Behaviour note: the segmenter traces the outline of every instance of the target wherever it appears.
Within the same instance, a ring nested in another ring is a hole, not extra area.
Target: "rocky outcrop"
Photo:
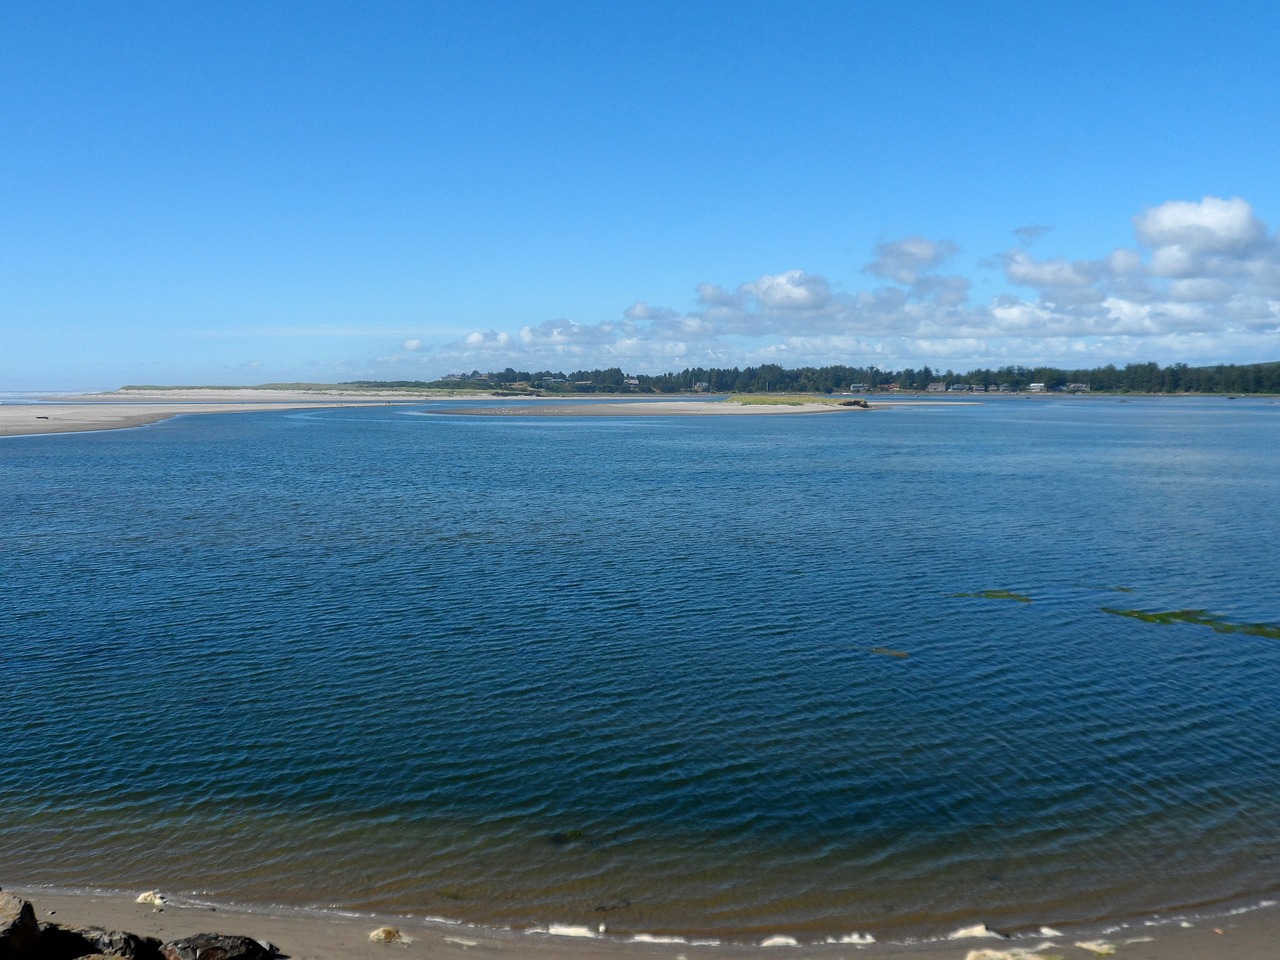
[[[144,938],[125,931],[109,931],[98,928],[70,928],[46,923],[41,925],[40,952],[41,960],[73,960],[94,955],[106,955],[127,960],[160,960],[162,942],[156,938]]]
[[[87,928],[64,927],[51,923],[40,924],[30,903],[11,894],[0,892],[0,960],[272,960],[279,955],[275,947],[248,937],[205,933],[163,944],[156,938],[138,936],[129,932]]]
[[[275,953],[252,938],[241,936],[227,936],[216,934],[200,934],[195,936],[182,939],[164,945],[161,954],[164,960],[271,960]]]
[[[33,908],[30,903],[9,893],[0,892],[0,960],[17,960],[24,957],[33,956],[39,942],[40,932]]]

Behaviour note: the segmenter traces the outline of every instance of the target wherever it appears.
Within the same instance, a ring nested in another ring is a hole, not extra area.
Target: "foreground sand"
[[[40,888],[4,887],[32,902],[39,919],[67,926],[99,926],[170,940],[205,932],[245,935],[270,941],[293,960],[424,960],[430,958],[496,957],[517,960],[564,957],[568,960],[679,960],[731,960],[777,956],[831,960],[842,958],[933,960],[965,960],[972,952],[1025,950],[1044,957],[1087,960],[1098,955],[1074,943],[1103,940],[1114,946],[1116,960],[1272,960],[1280,955],[1280,909],[1273,907],[1200,920],[1185,928],[1174,921],[1155,927],[1138,923],[1110,932],[1066,930],[1064,936],[1020,940],[968,939],[910,945],[720,946],[645,943],[485,930],[394,918],[296,912],[264,913],[229,907],[168,902],[160,909],[135,902],[136,894],[54,893]],[[370,942],[369,933],[385,925],[393,925],[412,941],[407,943]]]

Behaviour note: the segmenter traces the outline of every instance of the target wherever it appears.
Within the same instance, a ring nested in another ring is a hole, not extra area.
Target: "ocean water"
[[[186,417],[135,430],[0,441],[0,883],[144,889],[250,903],[344,908],[505,926],[606,925],[612,934],[677,934],[746,942],[781,932],[804,942],[862,932],[887,940],[936,935],[979,920],[1004,928],[1118,919],[1275,893],[1280,870],[1280,403],[1251,399],[1006,398],[817,416],[539,419],[450,415],[450,404]],[[1150,622],[1128,614],[1203,609],[1201,621]]]

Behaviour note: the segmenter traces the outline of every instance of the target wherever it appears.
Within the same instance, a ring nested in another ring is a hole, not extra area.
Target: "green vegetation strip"
[[[1165,625],[1182,623],[1209,627],[1218,633],[1229,634],[1237,633],[1274,639],[1280,639],[1280,624],[1266,623],[1236,623],[1213,615],[1202,609],[1153,612],[1133,609],[1122,609],[1103,607],[1102,612],[1114,615],[1128,617],[1146,622]]]
[[[752,395],[734,396],[730,398],[731,402],[747,405],[791,405],[795,406],[818,403],[832,405],[836,404],[843,398],[820,395],[768,394],[762,395]]]

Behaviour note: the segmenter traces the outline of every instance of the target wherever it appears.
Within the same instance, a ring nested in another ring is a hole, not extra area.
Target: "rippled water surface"
[[[1280,877],[1280,637],[1267,633],[1280,619],[1280,404],[1262,400],[1003,399],[985,404],[905,407],[819,416],[675,418],[502,418],[440,415],[449,405],[186,417],[136,431],[0,440],[0,738],[0,882],[154,888],[253,902],[328,905],[515,925],[606,922],[611,930],[709,934],[735,940],[783,930],[805,940],[863,930],[885,938],[941,932],[976,917],[1007,926],[1121,916],[1269,891]],[[1208,623],[1155,623],[1110,611],[1205,610]]]

